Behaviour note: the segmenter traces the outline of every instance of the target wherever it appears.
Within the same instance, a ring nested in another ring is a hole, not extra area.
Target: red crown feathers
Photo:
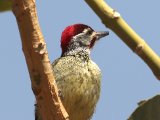
[[[73,24],[75,25],[71,25],[65,28],[65,29],[62,33],[61,39],[61,43],[62,53],[66,51],[70,41],[74,36],[82,32],[83,32],[84,29],[89,28],[93,30],[92,28],[86,25],[82,24]]]

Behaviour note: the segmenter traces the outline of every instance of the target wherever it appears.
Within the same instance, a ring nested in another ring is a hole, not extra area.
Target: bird
[[[70,25],[66,27],[62,33],[61,38],[61,47],[62,51],[61,56],[52,63],[53,72],[56,82],[60,94],[59,95],[63,105],[69,115],[69,119],[72,120],[89,120],[91,119],[93,115],[98,101],[100,96],[101,86],[101,71],[97,64],[93,62],[90,56],[90,53],[96,42],[103,37],[107,36],[110,33],[107,31],[101,31],[97,32],[93,30],[90,26],[80,23]],[[41,120],[37,118],[39,117],[40,118],[36,113],[37,119],[34,120]],[[37,108],[36,111],[38,111]]]

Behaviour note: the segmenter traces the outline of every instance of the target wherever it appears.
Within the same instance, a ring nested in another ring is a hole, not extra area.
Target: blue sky
[[[92,51],[91,57],[100,67],[103,75],[102,80],[102,88],[100,100],[99,100],[96,111],[93,117],[93,120],[126,120],[137,106],[137,102],[144,99],[147,99],[155,95],[160,93],[160,82],[154,76],[146,64],[135,54],[110,30],[110,35],[98,42]],[[34,107],[35,100],[31,89],[31,85],[29,76],[24,57],[22,50],[19,33],[16,21],[12,13],[10,12],[0,13],[0,33],[1,44],[0,48],[1,54],[0,71],[1,75],[0,94],[0,120],[34,120]],[[75,1],[75,0],[66,1],[62,0],[56,1],[37,1],[37,8],[39,20],[44,37],[46,41],[51,62],[52,61],[61,55],[60,40],[61,33],[66,26],[76,23],[84,23],[90,25],[93,29],[101,31],[106,29],[99,19],[87,5],[84,1],[80,0]],[[128,0],[107,0],[107,3],[119,12],[127,22],[151,47],[158,55],[160,51],[159,47],[160,43],[160,37],[159,33],[160,29],[160,17],[159,13],[160,9],[159,5],[160,1],[142,0],[126,1]]]

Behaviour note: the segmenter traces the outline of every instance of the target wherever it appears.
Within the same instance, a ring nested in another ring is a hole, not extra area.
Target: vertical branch
[[[68,119],[68,115],[63,106],[58,95],[58,91],[53,74],[52,69],[48,55],[46,44],[42,35],[38,21],[37,15],[36,11],[35,0],[13,0],[13,5],[12,10],[16,18],[19,29],[19,30],[21,37],[23,50],[30,75],[32,85],[32,89],[36,98],[42,118],[44,120],[66,120]]]
[[[113,9],[107,4],[103,1],[105,0],[85,0],[86,2],[92,9],[100,18],[106,27],[107,27],[114,31],[123,41],[124,42],[139,56],[141,57],[150,68],[156,77],[160,80],[160,59],[158,55],[152,50],[142,38],[138,35],[136,33],[123,19],[117,11]]]

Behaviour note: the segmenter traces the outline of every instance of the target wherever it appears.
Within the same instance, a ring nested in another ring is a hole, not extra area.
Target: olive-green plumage
[[[53,69],[56,81],[58,87],[61,92],[61,99],[64,106],[69,115],[70,120],[89,120],[93,114],[95,107],[100,95],[100,83],[101,75],[100,70],[98,67],[90,58],[87,60],[85,58],[77,56],[66,56],[56,60],[53,64]]]
[[[90,27],[86,25],[82,24],[75,24],[70,26],[69,26],[62,32],[61,43],[62,53],[61,57],[55,60],[52,65],[55,78],[59,91],[61,100],[65,108],[69,115],[69,119],[72,120],[90,120],[95,110],[96,105],[100,95],[100,94],[101,73],[99,67],[91,60],[90,56],[90,52],[94,45],[96,41],[105,36],[108,35],[108,32],[96,32]],[[38,106],[35,110],[35,120],[41,120],[41,116],[38,112]]]

